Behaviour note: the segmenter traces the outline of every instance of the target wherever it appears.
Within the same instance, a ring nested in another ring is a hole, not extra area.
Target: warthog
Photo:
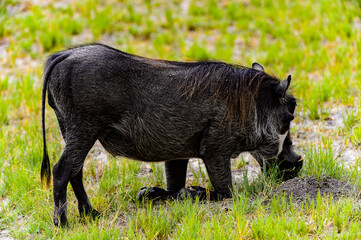
[[[219,199],[231,197],[231,157],[246,151],[250,152],[262,167],[273,164],[278,165],[284,177],[289,178],[296,176],[302,165],[301,157],[294,152],[289,130],[296,104],[296,99],[286,92],[290,84],[291,76],[282,81],[266,73],[261,65],[255,62],[251,68],[213,61],[195,62],[179,62],[150,59],[126,53],[102,44],[90,44],[52,54],[46,62],[42,96],[42,115],[44,154],[41,170],[41,178],[50,184],[50,167],[45,135],[45,100],[48,93],[48,103],[54,110],[66,145],[63,153],[53,169],[53,186],[55,207],[53,221],[55,225],[67,225],[67,187],[70,182],[77,198],[79,213],[95,216],[100,214],[92,208],[82,182],[82,171],[85,158],[95,142],[99,140],[106,150],[115,156],[121,156],[142,161],[165,162],[165,170],[167,189],[153,188],[143,188],[137,197],[161,198],[189,196],[212,199]],[[185,190],[186,171],[189,158],[202,158],[215,191],[209,191],[200,187],[194,187],[195,190]]]

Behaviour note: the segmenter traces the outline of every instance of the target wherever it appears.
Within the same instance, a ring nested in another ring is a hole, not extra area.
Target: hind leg
[[[78,207],[79,213],[81,217],[85,215],[91,215],[92,217],[96,217],[100,215],[100,213],[94,209],[93,209],[91,205],[84,187],[82,178],[83,176],[83,167],[70,181],[71,184],[74,192],[78,201]]]
[[[87,210],[91,208],[90,204],[81,180],[82,174],[81,172],[86,156],[96,140],[95,136],[90,136],[87,134],[81,134],[86,131],[69,134],[67,135],[65,149],[56,165],[53,167],[53,189],[55,207],[54,211],[53,222],[58,227],[59,223],[60,218],[60,225],[65,226],[67,223],[67,201],[66,197],[67,193],[67,186],[70,180],[72,181],[72,185],[77,198],[80,199],[81,207],[86,206]]]
[[[83,167],[81,167],[81,168],[70,180],[72,187],[78,201],[78,209],[81,217],[82,216],[87,215],[91,215],[95,217],[101,215],[97,211],[93,209],[88,198],[87,194],[83,185],[82,176],[83,178]],[[60,112],[55,109],[55,113],[57,117],[62,136],[65,142],[67,141],[66,129],[65,127],[64,120]]]

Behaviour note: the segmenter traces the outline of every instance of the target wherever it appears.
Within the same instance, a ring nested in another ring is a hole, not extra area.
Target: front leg
[[[188,159],[180,160],[174,160],[165,162],[165,172],[167,187],[167,191],[161,188],[155,187],[143,187],[137,195],[137,200],[141,200],[145,198],[149,199],[160,200],[165,200],[171,198],[177,198],[177,194],[181,189],[185,187]]]
[[[222,126],[217,125],[216,127],[210,128],[205,136],[202,141],[200,148],[200,156],[203,160],[206,167],[209,178],[213,186],[215,191],[210,194],[212,199],[216,200],[220,200],[224,198],[228,198],[232,197],[231,190],[232,186],[231,163],[231,157],[234,151],[237,140],[236,138],[229,135],[224,134],[228,129],[222,129]]]
[[[173,197],[179,199],[189,198],[193,198],[193,199],[197,198],[201,200],[221,200],[225,198],[229,198],[232,196],[231,191],[232,184],[231,169],[230,158],[226,157],[210,158],[204,157],[204,162],[211,182],[215,190],[213,191],[202,187],[196,186],[190,186],[195,190],[191,190],[183,188],[173,194]]]
[[[216,157],[204,158],[204,162],[207,170],[208,175],[213,186],[215,190],[214,192],[210,191],[210,196],[211,200],[220,200],[224,198],[228,198],[232,197],[231,191],[232,185],[231,165],[230,161],[230,157],[220,157]]]
[[[179,199],[183,199],[189,197],[193,198],[197,198],[197,197],[201,200],[218,200],[230,197],[230,188],[232,184],[230,161],[230,158],[226,158],[218,163],[210,157],[208,159],[205,155],[204,160],[211,182],[215,189],[215,191],[211,191],[202,187],[196,186],[191,187],[195,190],[185,189],[186,176],[188,160],[179,160],[169,161],[165,163],[165,169],[167,185],[167,192],[168,198],[170,197]],[[207,167],[207,162],[209,163]]]
[[[184,160],[174,160],[165,162],[165,171],[167,187],[167,191],[172,192],[176,192],[185,187],[188,161],[190,160],[186,159]]]

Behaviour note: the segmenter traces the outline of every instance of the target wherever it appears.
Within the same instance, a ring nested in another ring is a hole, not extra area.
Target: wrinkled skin
[[[67,226],[67,187],[70,182],[76,196],[80,215],[90,215],[94,217],[100,215],[91,205],[82,180],[84,160],[95,142],[99,140],[106,150],[115,156],[121,156],[142,161],[164,162],[167,189],[145,187],[138,193],[137,198],[158,198],[162,199],[192,197],[217,200],[232,197],[231,157],[242,152],[251,152],[262,167],[277,160],[279,167],[287,172],[284,176],[290,177],[295,176],[302,165],[300,158],[294,151],[290,141],[289,128],[296,102],[295,98],[287,92],[292,77],[281,81],[265,73],[262,66],[255,63],[252,68],[234,66],[220,62],[205,62],[185,63],[149,59],[125,53],[104,45],[92,44],[56,53],[49,57],[45,67],[42,106],[44,156],[41,171],[42,180],[50,181],[50,164],[46,148],[45,127],[45,99],[47,94],[49,104],[55,112],[63,138],[66,144],[62,155],[53,168],[54,225]],[[211,191],[194,185],[193,190],[185,189],[187,167],[189,158],[201,158],[205,164],[209,178],[215,189]]]
[[[288,133],[285,139],[283,146],[283,150],[277,158],[271,159],[267,161],[262,161],[257,155],[253,155],[260,165],[263,172],[264,171],[269,170],[272,172],[276,171],[276,176],[283,181],[296,177],[303,165],[303,160],[302,156],[297,154],[294,149],[290,135],[290,133]]]
[[[295,152],[292,143],[289,133],[288,134],[284,142],[283,149],[276,162],[275,163],[278,168],[279,169],[282,180],[287,180],[296,177],[298,173],[301,169],[303,165],[303,158]]]
[[[302,156],[297,154],[294,150],[294,148],[289,129],[290,129],[290,122],[286,121],[285,125],[281,126],[281,133],[285,133],[287,130],[287,134],[282,146],[282,151],[277,158],[269,159],[265,161],[258,153],[257,151],[251,152],[253,156],[261,166],[262,171],[269,169],[272,171],[276,171],[278,177],[282,180],[287,180],[296,177],[298,173],[301,169],[303,165],[303,160]],[[296,105],[296,100],[290,100],[287,106],[289,113],[294,114]]]

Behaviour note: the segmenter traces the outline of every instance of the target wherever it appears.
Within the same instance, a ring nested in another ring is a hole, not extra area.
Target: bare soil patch
[[[356,188],[352,185],[348,183],[338,180],[328,176],[322,176],[318,178],[314,176],[309,177],[295,178],[284,182],[276,189],[274,191],[275,196],[279,196],[284,195],[288,198],[292,195],[292,199],[299,200],[303,200],[308,197],[310,199],[315,200],[319,191],[321,196],[331,196],[336,199],[342,196],[349,196],[353,193]]]

